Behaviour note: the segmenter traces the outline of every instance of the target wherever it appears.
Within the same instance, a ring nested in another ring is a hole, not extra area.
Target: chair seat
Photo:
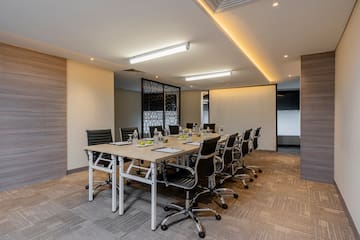
[[[195,179],[188,171],[181,169],[178,171],[177,171],[174,169],[167,169],[167,181],[168,185],[171,185],[183,188],[191,188],[193,187],[195,183]]]

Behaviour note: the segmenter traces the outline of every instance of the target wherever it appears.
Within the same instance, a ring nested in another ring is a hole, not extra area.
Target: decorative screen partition
[[[149,126],[159,126],[166,127],[169,125],[178,125],[180,117],[180,89],[181,88],[145,79],[142,79],[142,130],[143,136],[149,136]]]

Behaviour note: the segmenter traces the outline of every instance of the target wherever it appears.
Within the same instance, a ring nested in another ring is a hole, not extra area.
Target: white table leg
[[[151,228],[153,231],[156,230],[156,218],[157,212],[156,214],[157,200],[157,171],[156,164],[155,162],[151,162],[151,166],[150,164],[151,170],[151,210]]]
[[[119,215],[123,215],[124,213],[124,176],[123,178],[124,170],[124,161],[123,157],[119,157]]]
[[[88,199],[89,201],[93,201],[93,167],[93,152],[91,151],[87,151],[89,160],[88,163],[89,163],[88,178]]]
[[[116,212],[117,205],[116,202],[117,204],[116,198],[117,200],[117,177],[116,173],[117,165],[117,157],[115,155],[111,155],[112,161],[112,195],[112,212]]]

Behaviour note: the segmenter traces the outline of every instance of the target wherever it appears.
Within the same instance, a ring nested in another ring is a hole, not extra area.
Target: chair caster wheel
[[[245,189],[249,189],[249,186],[247,185],[244,186]]]
[[[215,215],[216,220],[221,220],[221,215],[217,214],[219,215]]]
[[[258,170],[259,172],[260,173],[264,172],[260,169]]]
[[[205,232],[199,232],[199,234],[198,234],[200,238],[204,238],[205,236]]]
[[[220,206],[224,209],[227,209],[228,207],[228,205],[227,204],[223,204]]]
[[[250,178],[250,182],[253,182],[255,180],[252,178]]]
[[[258,178],[258,175],[254,174],[254,177],[257,178]]]
[[[234,193],[233,196],[236,200],[238,198],[238,194]]]
[[[166,206],[164,207],[164,211],[166,211],[166,212],[170,210],[170,208]],[[165,226],[167,225],[163,225],[161,226]]]
[[[161,225],[161,229],[164,231],[166,231],[168,228],[168,226],[166,225]]]

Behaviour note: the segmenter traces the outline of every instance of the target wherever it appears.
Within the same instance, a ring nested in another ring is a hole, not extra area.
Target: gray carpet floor
[[[294,154],[257,151],[248,157],[248,161],[255,165],[262,165],[264,172],[250,186],[248,190],[243,189],[240,183],[236,181],[227,182],[224,186],[232,188],[240,194],[238,199],[228,198],[227,202],[229,206],[228,210],[221,209],[217,203],[207,198],[202,198],[199,205],[211,207],[219,211],[222,216],[222,220],[218,221],[212,216],[204,216],[200,218],[206,230],[206,239],[282,240],[288,239],[351,240],[355,238],[334,185],[301,180],[299,176],[299,156]],[[89,240],[96,239],[102,240],[113,239],[157,239],[161,240],[170,239],[198,239],[196,229],[190,219],[171,226],[167,231],[163,231],[159,228],[155,231],[150,231],[150,187],[141,184],[133,183],[125,188],[126,208],[125,216],[120,216],[111,212],[111,190],[105,189],[98,194],[92,203],[87,201],[87,191],[83,188],[87,183],[87,172],[81,172],[66,176],[62,178],[28,186],[14,190],[0,192],[0,239],[18,240],[41,239],[85,239]],[[159,185],[158,210],[158,224],[167,213],[162,210],[166,203],[182,201],[184,193],[174,188],[166,188]],[[97,173],[96,177],[103,177]]]

